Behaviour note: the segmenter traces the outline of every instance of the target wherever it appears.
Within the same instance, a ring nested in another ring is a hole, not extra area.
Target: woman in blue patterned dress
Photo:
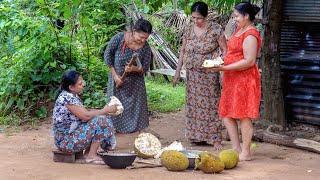
[[[144,79],[144,73],[148,71],[152,57],[151,56],[151,50],[147,42],[147,40],[152,31],[152,26],[149,21],[140,18],[129,31],[117,33],[109,42],[104,54],[104,58],[107,65],[109,66],[110,70],[107,97],[115,96],[122,102],[124,109],[122,115],[116,117],[112,117],[113,124],[117,132],[122,133],[132,133],[148,127],[149,123],[146,89]],[[129,66],[128,63],[134,54],[137,54],[141,63],[140,67],[135,65]],[[121,75],[125,72],[129,73],[124,80],[121,80]]]
[[[111,149],[115,147],[115,140],[114,129],[111,120],[105,116],[111,113],[115,113],[117,110],[116,106],[110,106],[106,105],[103,109],[93,110],[88,110],[84,108],[81,100],[78,95],[81,93],[85,85],[82,76],[76,71],[72,70],[64,73],[61,83],[60,90],[61,92],[58,94],[53,112],[53,121],[54,143],[59,150],[66,152],[83,152],[85,149],[85,159],[87,163],[95,163],[99,164],[103,163],[101,159],[97,154],[97,151],[103,141],[109,144]]]

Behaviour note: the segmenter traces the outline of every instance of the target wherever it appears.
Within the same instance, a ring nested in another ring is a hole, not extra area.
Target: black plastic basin
[[[131,165],[133,165],[132,164],[136,158],[136,154],[132,153],[102,153],[104,154],[100,154],[100,155],[105,163],[106,164],[110,167],[116,169],[122,169],[127,167]]]

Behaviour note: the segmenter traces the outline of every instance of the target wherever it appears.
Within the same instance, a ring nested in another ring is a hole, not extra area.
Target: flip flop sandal
[[[91,164],[100,165],[104,165],[105,164],[104,161],[96,159],[86,159],[84,160],[85,164]]]

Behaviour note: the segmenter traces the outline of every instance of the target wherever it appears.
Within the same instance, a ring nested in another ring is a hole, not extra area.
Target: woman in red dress
[[[228,131],[232,144],[232,148],[239,152],[240,160],[251,160],[250,146],[253,133],[253,129],[252,120],[259,118],[259,111],[261,91],[260,75],[255,61],[261,45],[261,39],[260,34],[253,24],[253,20],[260,9],[256,6],[249,3],[241,3],[235,6],[234,15],[238,26],[236,32],[231,37],[227,43],[227,54],[224,59],[224,66],[213,69],[216,70],[223,71],[222,92],[219,107],[219,115],[222,119]],[[240,120],[242,139],[242,148],[240,144],[238,132],[237,119]]]

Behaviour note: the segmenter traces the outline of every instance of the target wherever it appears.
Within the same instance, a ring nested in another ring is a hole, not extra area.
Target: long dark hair
[[[207,17],[208,13],[208,6],[205,2],[199,1],[195,2],[191,7],[191,12],[196,12],[200,14],[204,17]]]
[[[236,10],[241,14],[244,15],[248,14],[249,16],[250,21],[253,21],[255,19],[255,15],[260,11],[260,7],[257,6],[248,2],[242,2],[238,4],[233,8]]]
[[[77,82],[80,76],[80,73],[74,70],[69,70],[65,72],[62,77],[59,90],[58,91],[56,98],[57,99],[60,94],[63,90],[70,92],[69,86],[71,85],[75,85]]]

